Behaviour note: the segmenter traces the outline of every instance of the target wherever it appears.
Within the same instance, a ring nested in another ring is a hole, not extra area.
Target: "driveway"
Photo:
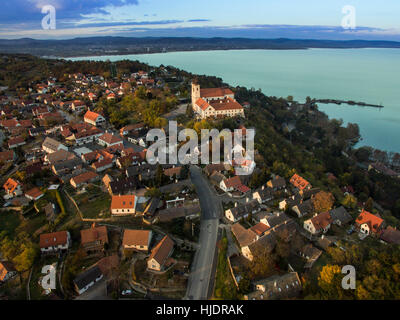
[[[203,300],[209,298],[215,272],[215,265],[214,260],[216,256],[216,249],[218,234],[219,219],[222,214],[222,206],[219,199],[215,196],[207,181],[201,173],[201,169],[195,166],[191,166],[190,171],[191,175],[191,179],[196,188],[197,193],[199,197],[202,215],[201,216],[201,221],[199,243],[199,247],[196,252],[189,277],[187,290],[185,299],[196,300]]]

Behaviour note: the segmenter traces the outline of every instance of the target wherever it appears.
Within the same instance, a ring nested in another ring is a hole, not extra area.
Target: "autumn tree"
[[[318,213],[326,212],[330,210],[331,210],[335,200],[331,192],[320,191],[320,192],[316,194],[312,201],[315,209]]]

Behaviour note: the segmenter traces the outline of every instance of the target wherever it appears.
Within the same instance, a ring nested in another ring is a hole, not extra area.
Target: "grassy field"
[[[219,244],[218,262],[215,283],[214,294],[214,298],[218,299],[231,300],[236,300],[240,299],[238,292],[229,269],[227,258],[228,241],[224,230],[224,234]]]
[[[102,192],[101,188],[94,186],[88,186],[86,189],[87,191],[78,195],[75,195],[74,198],[78,205],[82,213],[84,218],[105,218],[110,217],[110,212],[111,198],[109,194]]]

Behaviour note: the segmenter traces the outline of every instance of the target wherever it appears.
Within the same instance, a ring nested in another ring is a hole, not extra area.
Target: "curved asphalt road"
[[[191,166],[190,171],[192,183],[194,184],[200,200],[201,212],[201,221],[199,243],[199,248],[196,252],[189,277],[187,290],[185,299],[196,300],[203,300],[209,298],[211,287],[215,273],[215,265],[214,260],[216,256],[216,248],[218,233],[219,219],[222,213],[222,207],[219,199],[215,196],[210,187],[207,180],[203,176],[200,168],[196,166]]]

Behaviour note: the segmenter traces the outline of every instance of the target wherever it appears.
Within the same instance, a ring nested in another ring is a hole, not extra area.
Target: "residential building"
[[[108,244],[108,235],[106,226],[97,226],[94,223],[91,228],[87,229],[81,230],[81,244],[83,248],[87,254],[96,253],[103,251],[106,244]]]
[[[290,180],[290,183],[299,191],[307,190],[312,188],[312,185],[306,180],[297,174],[294,174]]]
[[[88,110],[85,114],[84,117],[84,122],[85,122],[94,126],[100,126],[104,124],[105,124],[106,120],[105,119],[101,114]]]
[[[39,188],[35,187],[36,188],[30,189],[31,190],[25,192],[25,197],[33,201],[37,201],[38,200],[44,196],[44,194]]]
[[[116,216],[135,215],[136,211],[136,204],[137,198],[133,195],[114,195],[116,196],[112,196],[111,207],[111,211],[112,215]]]
[[[330,212],[329,212],[332,218],[332,222],[335,224],[340,226],[345,225],[349,223],[353,220],[351,216],[343,206],[340,206],[340,207],[330,210]]]
[[[323,213],[317,214],[312,218],[305,221],[304,222],[304,228],[312,234],[314,235],[322,233],[326,233],[329,229],[333,221],[331,216],[329,212],[325,212]]]
[[[46,152],[48,153],[52,153],[62,149],[66,151],[69,149],[60,142],[52,138],[48,137],[46,137],[42,145],[42,149]]]
[[[110,133],[106,132],[98,138],[98,142],[99,144],[107,147],[119,145],[124,143],[123,142],[122,139]]]
[[[74,177],[70,179],[70,184],[75,188],[82,187],[80,186],[86,185],[95,181],[99,179],[101,177],[96,173],[91,171],[87,171]]]
[[[70,247],[71,243],[71,239],[70,234],[68,231],[61,231],[57,232],[41,234],[40,236],[40,240],[39,244],[41,252],[44,253],[56,253],[60,251],[66,250]]]
[[[152,237],[152,231],[150,230],[133,230],[125,229],[124,232],[123,238],[122,245],[125,250],[129,250],[131,249],[140,251],[144,252],[148,252],[149,250]]]
[[[97,283],[103,278],[103,274],[98,266],[95,266],[89,269],[88,269],[76,277],[73,282],[74,282],[75,289],[78,294],[81,295]]]
[[[364,209],[356,219],[355,224],[358,230],[362,233],[366,235],[370,235],[372,234],[376,236],[379,236],[383,230],[384,225],[384,221],[380,216],[374,215],[371,213],[365,210]]]
[[[151,254],[147,261],[147,266],[149,270],[159,271],[163,271],[165,267],[169,267],[168,259],[171,255],[173,252],[174,247],[174,243],[172,239],[167,235],[152,249]]]
[[[5,190],[6,194],[4,197],[4,199],[10,199],[17,196],[22,195],[23,191],[22,190],[22,186],[19,181],[15,180],[9,177],[3,186],[3,187]]]
[[[0,261],[0,283],[3,282],[3,283],[9,280],[14,277],[17,273],[17,272],[12,262],[6,261]]]
[[[255,291],[248,294],[244,296],[244,300],[271,300],[288,299],[295,298],[299,296],[302,290],[302,284],[297,272],[291,272],[284,275],[275,275],[265,279],[254,282],[253,285]]]

